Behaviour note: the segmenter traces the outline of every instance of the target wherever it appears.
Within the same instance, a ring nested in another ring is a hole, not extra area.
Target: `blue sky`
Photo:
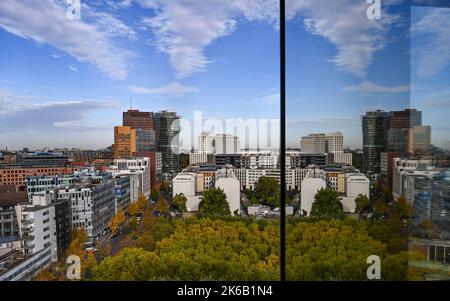
[[[121,0],[82,1],[81,20],[69,20],[66,15],[67,3],[62,0],[1,0],[0,8],[0,148],[43,147],[72,147],[95,148],[111,145],[113,138],[113,126],[121,123],[121,112],[129,107],[129,98],[133,98],[133,107],[148,111],[174,110],[187,119],[192,119],[195,111],[202,111],[204,118],[274,119],[279,117],[279,54],[278,1],[270,0]],[[444,12],[436,13],[421,7],[419,13],[413,10],[412,20],[417,23],[432,13],[437,24],[425,22],[409,37],[410,10],[399,0],[385,0],[381,21],[366,18],[367,1],[287,0],[287,76],[288,146],[298,147],[300,136],[315,132],[342,131],[347,146],[358,147],[361,143],[360,116],[368,109],[404,109],[412,103],[424,111],[424,123],[433,126],[433,142],[440,146],[448,146],[448,125],[443,108],[448,109],[448,86],[450,54],[443,48],[425,48],[430,40],[445,41],[450,35],[448,30],[438,30],[450,20]],[[439,72],[423,73],[427,66],[434,66],[437,55],[442,58],[436,67]]]

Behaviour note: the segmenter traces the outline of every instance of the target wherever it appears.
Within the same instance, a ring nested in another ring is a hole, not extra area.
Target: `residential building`
[[[138,177],[139,185],[139,194],[143,194],[147,199],[150,197],[151,189],[151,175],[150,158],[143,157],[145,158],[116,159],[114,160],[113,164],[109,167],[108,171],[115,177],[122,176],[128,176],[135,175]],[[130,195],[132,201],[134,192],[131,190]],[[130,180],[130,186],[134,181],[135,180]]]

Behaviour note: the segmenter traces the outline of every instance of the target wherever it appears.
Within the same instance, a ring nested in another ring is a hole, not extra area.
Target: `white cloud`
[[[413,61],[417,62],[416,70],[417,74],[420,78],[426,78],[431,77],[437,74],[447,67],[450,63],[450,13],[448,9],[444,8],[420,8],[419,12],[424,12],[420,19],[412,25],[413,39],[418,38],[423,38],[423,42],[417,43],[412,42],[417,46],[412,53],[413,57]]]
[[[354,92],[364,94],[385,94],[402,93],[406,93],[410,91],[410,89],[409,85],[405,85],[390,87],[378,85],[370,81],[365,81],[360,84],[354,86],[350,86],[344,87],[344,91],[350,92]]]
[[[67,67],[71,70],[75,72],[78,72],[78,69],[75,67],[71,65],[67,65]]]
[[[199,91],[198,88],[190,86],[185,86],[177,82],[173,82],[165,86],[158,88],[152,88],[136,86],[130,86],[128,91],[138,94],[142,94],[158,96],[161,95],[176,97],[179,97],[189,93],[195,93]]]
[[[254,99],[250,100],[250,102],[255,104],[258,105],[275,105],[280,104],[280,94],[278,93],[274,93],[276,94],[264,95]]]
[[[29,0],[1,0],[0,5],[0,27],[12,34],[41,43],[48,44],[75,57],[78,61],[92,64],[102,72],[112,78],[121,80],[126,78],[128,74],[127,65],[127,60],[133,56],[131,52],[119,48],[114,45],[112,38],[119,36],[133,37],[132,32],[121,22],[105,14],[96,14],[102,16],[97,20],[97,24],[88,24],[82,20],[69,20],[66,15],[66,7],[61,5],[62,1],[46,0],[37,1]],[[108,27],[107,21],[111,21],[114,27]],[[92,9],[87,11],[93,14]]]
[[[41,103],[18,103],[18,100],[23,100],[23,96],[14,95],[0,91],[0,132],[10,132],[26,130],[31,130],[54,129],[64,124],[83,123],[89,112],[115,107],[115,102],[103,100],[78,100],[56,101]]]
[[[250,21],[263,21],[276,24],[278,13],[278,1],[274,0],[211,0],[207,1],[189,0],[140,0],[139,3],[144,7],[157,10],[156,16],[143,18],[141,24],[152,30],[156,38],[155,44],[158,49],[169,56],[169,61],[175,72],[176,78],[181,79],[204,70],[211,61],[204,55],[204,49],[216,39],[229,35],[237,28],[239,18],[244,18]]]
[[[344,0],[316,0],[312,1],[308,0],[292,0],[287,2],[287,19],[293,19],[299,14],[303,19],[303,23],[305,27],[310,33],[321,36],[336,46],[337,50],[336,56],[329,60],[336,65],[339,70],[343,70],[360,77],[366,77],[368,66],[372,63],[375,52],[385,47],[385,37],[389,26],[393,21],[394,17],[384,11],[383,16],[381,20],[368,20],[366,13],[368,6],[367,1]]]

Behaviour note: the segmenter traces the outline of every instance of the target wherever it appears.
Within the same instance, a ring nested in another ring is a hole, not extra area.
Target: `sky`
[[[131,107],[145,111],[174,110],[187,121],[192,121],[196,112],[201,112],[204,119],[278,120],[279,116],[279,43],[278,0],[103,0],[81,1],[81,19],[70,19],[67,15],[68,3],[64,0],[1,0],[0,8],[0,149],[58,147],[101,148],[113,144],[113,126],[121,124],[121,113]],[[450,107],[447,97],[450,91],[444,88],[450,72],[450,53],[438,43],[450,38],[447,11],[438,13],[423,7],[411,13],[401,0],[384,0],[381,20],[369,20],[366,15],[368,3],[351,0],[325,1],[287,0],[287,142],[289,147],[298,147],[301,136],[309,133],[339,131],[343,132],[346,146],[359,147],[361,142],[360,116],[368,109],[403,109],[415,105],[424,110],[424,122],[433,126],[433,142],[443,147],[449,143],[445,134],[448,127],[443,109]],[[410,31],[410,18],[421,25]],[[430,39],[436,42],[435,47],[427,46]],[[435,100],[430,100],[430,93],[435,93]],[[436,23],[426,22],[427,16]],[[277,145],[276,136],[271,145]]]

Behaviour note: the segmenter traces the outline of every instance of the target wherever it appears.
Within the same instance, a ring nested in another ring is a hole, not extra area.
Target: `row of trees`
[[[178,220],[172,224],[173,232],[155,243],[154,248],[135,247],[122,250],[117,256],[107,258],[92,270],[92,280],[249,280],[278,280],[280,264],[279,259],[279,223],[237,218],[232,219],[216,218],[194,218]],[[390,254],[385,244],[369,235],[366,225],[350,219],[312,219],[294,219],[287,224],[287,255],[286,270],[288,280],[367,280],[366,274],[368,266],[366,260],[371,255],[379,255],[382,261],[382,280],[402,280],[417,277],[408,267],[408,255],[405,251],[397,254]]]

